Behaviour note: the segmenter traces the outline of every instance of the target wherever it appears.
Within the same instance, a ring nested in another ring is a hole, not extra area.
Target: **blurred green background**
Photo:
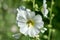
[[[19,29],[16,23],[16,17],[17,11],[16,10],[19,6],[23,5],[32,10],[33,10],[32,6],[33,8],[32,3],[32,2],[28,0],[29,1],[19,0],[0,0],[0,40],[28,40],[28,37],[26,37],[23,35],[21,36],[20,34],[19,39],[17,39],[11,36],[14,34],[20,33],[19,32],[19,30],[17,29]],[[51,35],[51,40],[60,40],[60,0],[54,0],[53,13],[54,15],[55,13],[55,16],[52,22],[53,26],[53,28],[52,26],[53,31]],[[36,4],[37,3],[39,7],[43,5],[42,4],[43,0],[36,0]],[[51,0],[47,0],[48,7],[50,7],[51,3]],[[46,40],[48,39],[44,39],[42,36],[42,40]],[[48,31],[46,31],[46,35],[48,35],[48,32],[47,34]],[[49,20],[48,22],[46,21],[48,24]],[[40,13],[39,11],[38,13]],[[45,19],[47,20],[49,19]]]

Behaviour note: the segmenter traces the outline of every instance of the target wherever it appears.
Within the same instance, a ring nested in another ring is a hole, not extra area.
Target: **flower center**
[[[34,27],[34,21],[33,20],[29,20],[27,21],[28,27]]]

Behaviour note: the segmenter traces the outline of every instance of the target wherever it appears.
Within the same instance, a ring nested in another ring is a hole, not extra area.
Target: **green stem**
[[[52,5],[53,1],[54,0],[52,0],[51,5],[50,16],[50,24],[53,24],[51,23],[52,21],[52,15],[51,17],[52,13],[53,3]]]
[[[50,40],[51,33],[51,29],[49,29],[49,35],[48,40]]]
[[[33,8],[35,8],[35,0],[33,0]]]
[[[51,5],[50,16],[50,23],[48,24],[52,25],[52,12],[53,4],[53,0],[52,0]],[[48,40],[52,40],[50,39],[51,33],[51,28],[49,28],[49,33],[48,37],[49,35]]]

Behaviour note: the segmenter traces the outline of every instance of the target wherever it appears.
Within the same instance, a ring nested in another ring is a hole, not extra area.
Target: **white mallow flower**
[[[42,29],[44,25],[44,21],[43,23],[41,15],[36,15],[35,17],[35,12],[33,12],[29,9],[25,9],[25,7],[20,7],[19,9],[17,8],[18,13],[17,14],[17,23],[20,28],[20,32],[25,35],[29,35],[30,37],[34,37],[39,34],[41,27]]]
[[[41,11],[42,11],[43,15],[43,16],[47,18],[48,11],[47,7],[46,0],[43,0],[43,7]]]

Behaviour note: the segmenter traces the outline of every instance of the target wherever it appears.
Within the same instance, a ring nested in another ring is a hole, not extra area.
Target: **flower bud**
[[[45,40],[46,39],[49,37],[46,35],[43,36]]]
[[[48,27],[51,28],[53,26],[49,24]]]

